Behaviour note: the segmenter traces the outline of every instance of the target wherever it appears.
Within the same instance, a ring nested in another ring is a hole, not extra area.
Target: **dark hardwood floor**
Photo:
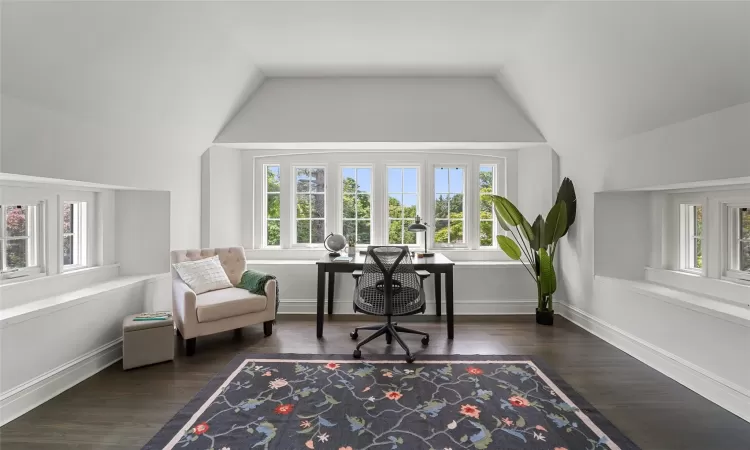
[[[457,317],[455,341],[448,343],[444,326],[429,318],[413,326],[432,333],[430,346],[420,352],[435,354],[526,354],[541,357],[618,428],[644,449],[750,450],[750,424],[558,316],[554,327],[537,326],[532,316],[475,317]],[[196,355],[188,358],[180,347],[176,361],[123,372],[119,363],[88,379],[0,429],[0,448],[4,450],[27,449],[138,449],[144,444],[223,367],[239,352],[262,353],[289,353],[350,354],[354,346],[348,334],[355,321],[350,317],[337,317],[326,323],[325,339],[315,340],[315,317],[286,317],[281,318],[271,337],[264,339],[262,326],[247,327],[239,340],[230,332],[198,339]],[[386,346],[384,339],[379,339],[364,348],[364,353],[402,353],[397,345]],[[406,336],[412,350],[421,349],[418,338]]]

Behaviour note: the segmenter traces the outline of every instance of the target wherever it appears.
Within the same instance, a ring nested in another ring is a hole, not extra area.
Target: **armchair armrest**
[[[358,279],[363,275],[363,270],[354,270],[352,273],[353,278]]]
[[[269,308],[275,312],[276,308],[277,296],[277,280],[272,279],[266,282],[264,289],[267,299],[267,303],[266,310],[270,309]]]
[[[191,334],[197,326],[196,301],[196,293],[181,279],[176,278],[172,280],[172,298],[173,312],[177,323],[183,325],[179,328],[185,339],[193,337]]]
[[[415,271],[422,281],[423,280],[427,278],[431,275],[431,273],[425,270],[417,270]]]

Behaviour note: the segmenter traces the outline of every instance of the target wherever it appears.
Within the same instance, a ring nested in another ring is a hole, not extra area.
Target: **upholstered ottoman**
[[[174,360],[174,333],[173,320],[170,316],[167,320],[134,321],[136,314],[125,318],[123,322],[123,370],[166,361]]]

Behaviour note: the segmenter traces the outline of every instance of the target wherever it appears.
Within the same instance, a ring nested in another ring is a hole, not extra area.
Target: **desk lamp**
[[[421,219],[420,216],[416,216],[414,224],[409,225],[407,230],[411,232],[418,233],[424,232],[424,236],[425,250],[423,255],[426,257],[434,256],[434,253],[427,253],[427,223],[421,223]]]

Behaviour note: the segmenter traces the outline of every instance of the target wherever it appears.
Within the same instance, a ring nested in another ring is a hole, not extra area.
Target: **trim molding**
[[[71,361],[47,372],[1,394],[0,395],[0,426],[4,425],[97,373],[122,359],[122,338],[118,338]]]
[[[750,422],[750,391],[740,386],[663,349],[641,339],[602,320],[572,305],[558,301],[556,312],[580,327],[623,351],[709,400],[745,420]]]
[[[467,315],[534,314],[537,303],[537,299],[510,299],[508,300],[463,300],[454,302],[454,315]],[[316,314],[317,299],[298,299],[286,300],[282,299],[279,309],[279,314]],[[351,300],[334,300],[334,314],[354,314]],[[435,314],[435,303],[428,301],[425,314]],[[443,315],[446,309],[445,301],[442,305]],[[326,299],[325,311],[327,312],[327,301]]]

